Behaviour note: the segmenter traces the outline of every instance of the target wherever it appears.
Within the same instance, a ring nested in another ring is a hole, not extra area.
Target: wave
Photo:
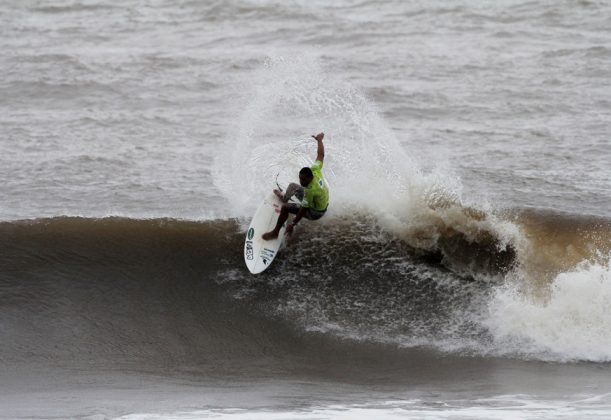
[[[369,342],[403,348],[433,348],[446,352],[504,355],[551,360],[610,360],[607,329],[603,318],[609,292],[608,265],[593,263],[553,276],[550,295],[542,301],[526,287],[510,289],[507,279],[521,272],[520,249],[511,243],[500,250],[490,231],[471,236],[456,233],[469,230],[457,225],[436,232],[438,246],[417,247],[420,237],[410,238],[405,231],[391,234],[371,218],[332,218],[301,227],[262,276],[251,276],[242,261],[243,224],[238,219],[195,222],[168,219],[138,220],[117,218],[91,219],[70,217],[0,223],[0,285],[3,340],[0,344],[0,358],[13,362],[100,365],[140,369],[211,369],[226,373],[268,360],[272,365],[296,350],[313,354],[333,348],[334,337],[353,343],[359,352],[368,351]],[[564,229],[563,235],[552,234],[531,249],[541,258],[571,248],[579,239],[599,235],[608,248],[609,221],[522,213],[514,217],[537,238],[547,229]],[[583,346],[566,346],[581,331]],[[495,264],[474,264],[470,261],[496,261]],[[587,258],[596,259],[600,248]],[[566,324],[560,314],[573,320]],[[525,353],[523,342],[530,343]]]
[[[60,218],[0,223],[1,262],[2,327],[7,339],[0,343],[0,358],[11,360],[52,360],[123,364],[144,370],[148,365],[187,369],[205,366],[234,371],[264,360],[285,360],[290,352],[320,356],[340,338],[358,352],[374,343],[412,351],[423,348],[446,352],[566,361],[579,360],[607,361],[611,358],[605,328],[594,327],[606,304],[604,299],[594,312],[582,312],[569,329],[548,321],[559,312],[572,311],[565,296],[574,295],[583,306],[592,292],[605,297],[609,282],[580,282],[606,272],[611,246],[611,223],[607,219],[533,211],[494,211],[480,198],[463,199],[460,179],[440,163],[425,170],[407,154],[373,104],[353,86],[326,73],[304,54],[301,59],[274,57],[251,79],[236,109],[244,109],[227,144],[220,146],[210,176],[234,219],[205,221]],[[313,157],[315,143],[301,138],[311,122],[333,129],[326,139],[325,173],[331,186],[331,208],[320,222],[301,225],[272,266],[261,276],[249,275],[241,255],[245,223],[274,178],[285,184]],[[590,352],[562,344],[578,331],[597,348]],[[556,328],[557,341],[538,332],[546,326]]]

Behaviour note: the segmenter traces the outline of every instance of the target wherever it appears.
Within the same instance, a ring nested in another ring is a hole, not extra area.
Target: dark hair
[[[308,179],[313,179],[313,174],[312,170],[309,167],[305,167],[300,170],[299,174],[304,176]]]

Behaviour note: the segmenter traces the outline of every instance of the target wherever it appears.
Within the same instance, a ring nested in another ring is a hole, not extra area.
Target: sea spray
[[[323,70],[314,57],[273,57],[253,77],[250,92],[245,95],[246,105],[231,139],[220,152],[216,161],[215,182],[234,205],[237,216],[248,217],[270,187],[277,174],[282,182],[294,181],[300,168],[312,161],[315,156],[315,141],[308,141],[309,135],[319,131],[325,131],[326,158],[324,171],[332,187],[330,211],[335,214],[352,213],[356,210],[371,211],[383,211],[391,207],[408,206],[411,186],[421,178],[420,169],[402,148],[374,105],[352,85]]]
[[[490,212],[478,210],[475,203],[464,204],[461,180],[445,162],[427,162],[425,172],[402,146],[376,106],[351,83],[336,76],[321,66],[315,57],[306,55],[298,57],[276,56],[268,59],[265,64],[249,78],[249,87],[241,100],[244,109],[232,135],[216,158],[215,183],[231,204],[231,212],[236,217],[249,218],[265,194],[273,187],[275,178],[282,184],[294,181],[300,168],[310,164],[314,158],[316,145],[308,134],[321,130],[326,132],[325,144],[326,152],[324,171],[331,186],[329,213],[321,222],[357,215],[373,216],[374,223],[404,240],[413,247],[434,251],[439,247],[438,238],[456,234],[469,243],[478,242],[482,236],[487,236],[486,241],[502,250],[516,237],[513,224],[500,221]]]

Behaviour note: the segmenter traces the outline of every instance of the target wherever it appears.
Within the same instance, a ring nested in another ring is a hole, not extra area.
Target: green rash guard
[[[324,211],[327,209],[329,198],[329,190],[328,185],[323,175],[322,171],[323,161],[317,160],[311,167],[313,175],[313,179],[308,186],[304,188],[304,198],[302,201],[302,208],[310,208],[317,211]]]

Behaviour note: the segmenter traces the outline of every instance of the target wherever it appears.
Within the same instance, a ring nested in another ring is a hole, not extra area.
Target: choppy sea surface
[[[4,418],[238,419],[405,418],[608,418],[611,413],[611,65],[611,3],[604,1],[332,1],[24,1],[0,3],[0,416]],[[331,187],[331,208],[320,222],[302,223],[264,275],[251,276],[242,262],[243,231],[261,200],[275,184],[293,181],[299,169],[315,158],[316,144],[309,135],[325,131],[325,173]]]

